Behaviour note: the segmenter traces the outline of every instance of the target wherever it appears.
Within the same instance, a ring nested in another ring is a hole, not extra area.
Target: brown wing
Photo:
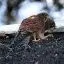
[[[22,29],[26,31],[33,32],[35,32],[43,30],[44,32],[44,21],[43,21],[37,16],[32,16],[28,18],[24,20],[23,20],[20,26],[20,29]]]

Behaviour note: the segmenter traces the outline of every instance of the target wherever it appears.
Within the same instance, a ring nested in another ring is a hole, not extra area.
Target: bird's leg
[[[45,34],[40,32],[39,35],[41,39],[46,39],[48,37],[52,37],[54,35],[50,34],[46,36],[43,35]]]
[[[45,39],[44,33],[39,32],[40,39]]]
[[[51,28],[47,30],[45,30],[45,33],[50,32],[48,33],[54,32],[52,31],[56,28],[54,27],[52,28]]]
[[[33,36],[34,40],[32,40],[36,42],[40,40],[38,35],[35,31],[35,33],[33,33]],[[38,40],[37,38],[38,36]]]
[[[36,41],[36,33],[33,33],[33,36],[34,40],[32,41]]]
[[[50,29],[49,30],[45,30],[45,33],[48,33],[46,32],[51,33],[52,31]]]
[[[48,34],[50,35],[45,36],[45,39],[49,37],[53,37],[53,34]]]
[[[44,36],[47,37],[53,37],[53,34],[48,34],[50,35]]]
[[[52,37],[52,35],[50,34],[46,36],[43,35],[45,34],[40,32],[36,33],[37,32],[33,33],[33,36],[34,40],[32,40],[36,42],[39,41],[41,39],[46,39],[48,37]]]

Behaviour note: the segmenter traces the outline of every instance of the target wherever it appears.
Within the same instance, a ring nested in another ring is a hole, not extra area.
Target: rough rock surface
[[[25,33],[26,34],[20,35],[20,32],[19,35],[18,34],[14,40],[14,35],[13,37],[5,38],[3,40],[3,36],[2,39],[0,36],[0,64],[64,64],[64,33],[53,33],[54,37],[50,38],[50,36],[48,39],[44,40],[42,40],[36,43],[37,42],[33,42],[30,38],[29,40],[30,36]],[[15,41],[12,41],[13,40]]]

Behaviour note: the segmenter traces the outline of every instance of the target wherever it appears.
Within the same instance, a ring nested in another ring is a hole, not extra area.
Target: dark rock
[[[30,37],[28,37],[30,36],[25,33],[22,38],[20,38],[22,35],[17,35],[16,37],[18,38],[14,39],[13,43],[14,41],[14,46],[10,47],[8,46],[4,43],[5,44],[0,44],[0,48],[4,49],[4,51],[2,50],[0,50],[0,53],[2,52],[2,54],[0,54],[0,57],[1,55],[0,60],[0,64],[64,64],[64,33],[53,33],[54,37],[50,38],[49,36],[49,38],[45,40],[41,40],[38,42],[36,42],[32,41]],[[11,46],[13,44],[7,44]],[[18,39],[19,37],[20,39]],[[11,41],[11,38],[10,39]]]

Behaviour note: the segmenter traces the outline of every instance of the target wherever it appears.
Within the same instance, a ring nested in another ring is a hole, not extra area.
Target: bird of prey
[[[32,33],[33,39],[33,41],[39,41],[41,39],[46,39],[49,35],[46,36],[43,34],[49,30],[51,30],[51,28],[55,28],[55,23],[51,17],[46,13],[39,13],[41,14],[34,15],[27,18],[22,21],[20,26],[19,29],[20,31],[24,31]]]

